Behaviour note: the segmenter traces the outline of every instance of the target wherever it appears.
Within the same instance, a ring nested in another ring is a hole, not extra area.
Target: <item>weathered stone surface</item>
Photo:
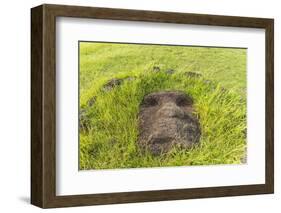
[[[154,72],[160,72],[160,67],[156,66],[154,66],[153,69]]]
[[[193,114],[193,99],[185,94],[186,93],[175,91],[165,91],[163,92],[152,93],[145,96],[140,106],[139,119],[139,132],[140,134],[137,143],[142,150],[147,150],[156,155],[160,155],[161,153],[165,153],[171,150],[173,146],[176,146],[184,148],[190,148],[194,145],[199,143],[201,133],[198,119]]]
[[[81,108],[79,112],[79,123],[80,131],[84,131],[85,132],[89,131],[90,127],[90,118],[88,116],[87,110],[85,108]]]
[[[96,96],[94,96],[88,100],[87,104],[89,107],[93,106],[96,101]]]
[[[195,72],[193,72],[189,71],[191,72],[187,72],[184,74],[188,77],[193,78],[197,78],[202,77],[202,74]]]
[[[170,75],[174,73],[176,71],[172,69],[168,69],[167,71],[166,69],[166,74],[169,74]]]
[[[121,85],[121,84],[123,81],[123,79],[114,78],[110,80],[103,86],[103,90],[106,91],[108,91],[112,89],[117,86]]]
[[[114,78],[110,80],[103,86],[103,90],[105,91],[109,91],[113,89],[114,87],[119,86],[126,80],[129,81],[131,81],[135,79],[134,77],[127,77],[125,78]]]

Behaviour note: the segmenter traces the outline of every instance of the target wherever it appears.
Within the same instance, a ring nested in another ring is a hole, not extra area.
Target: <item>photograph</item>
[[[207,14],[170,11],[99,7],[68,5],[44,4],[31,8],[31,80],[31,145],[30,149],[31,159],[31,182],[30,192],[32,204],[41,208],[50,208],[178,200],[265,194],[274,194],[274,19],[257,16],[224,15],[219,15],[214,10]]]
[[[168,44],[124,43],[102,41],[78,41],[79,75],[79,136],[78,140],[79,148],[79,170],[119,169],[186,166],[208,166],[238,164],[247,164],[247,47],[225,47],[199,46]]]

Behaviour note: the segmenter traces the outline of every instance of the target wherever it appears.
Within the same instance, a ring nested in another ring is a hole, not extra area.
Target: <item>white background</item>
[[[30,160],[30,66],[30,7],[44,3],[41,1],[14,1],[10,0],[1,2],[0,14],[1,14],[1,31],[0,35],[1,39],[1,61],[0,59],[1,73],[0,91],[1,97],[1,147],[0,152],[1,164],[0,187],[1,212],[10,212],[16,210],[23,212],[37,212],[43,211],[28,204],[29,200]],[[281,174],[280,170],[281,154],[279,142],[281,138],[280,131],[281,112],[280,107],[281,101],[280,90],[281,92],[280,75],[280,60],[275,60],[275,80],[276,84],[275,89],[275,104],[276,108],[275,113],[275,178],[276,182],[274,195],[265,195],[222,198],[202,199],[179,201],[157,202],[152,203],[130,204],[90,207],[68,208],[69,212],[129,212],[136,211],[143,212],[147,211],[168,212],[180,212],[184,211],[195,212],[265,212],[278,212],[278,207],[280,207],[281,187],[279,179]],[[47,3],[54,3],[71,4],[93,6],[101,6],[125,8],[200,13],[208,13],[226,15],[234,15],[260,17],[271,17],[275,18],[275,59],[281,58],[280,45],[280,40],[281,18],[279,1],[275,0],[259,1],[252,1],[238,0],[234,1],[224,0],[192,0],[194,1],[170,0],[166,1],[160,0],[129,0],[109,1],[105,0],[95,1],[50,1]],[[59,209],[49,210],[49,212],[63,212],[67,210],[63,208]]]
[[[56,81],[57,127],[56,145],[57,156],[56,160],[57,190],[57,195],[87,194],[96,193],[169,189],[240,185],[265,183],[265,156],[265,124],[264,120],[265,110],[265,31],[261,29],[238,28],[168,24],[102,20],[76,19],[63,17],[57,19],[57,46]],[[222,165],[155,168],[126,169],[78,171],[79,164],[77,153],[79,152],[77,144],[78,132],[78,69],[78,40],[91,41],[101,41],[139,43],[154,43],[211,46],[232,47],[242,47],[247,48],[247,105],[248,109],[247,116],[247,164],[241,165]],[[257,118],[257,114],[262,115]]]

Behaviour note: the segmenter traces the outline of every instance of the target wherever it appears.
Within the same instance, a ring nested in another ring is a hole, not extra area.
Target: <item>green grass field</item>
[[[87,125],[87,130],[80,129],[80,169],[105,169],[151,167],[226,164],[240,164],[242,159],[245,155],[246,143],[246,49],[194,47],[126,44],[80,42],[80,113],[83,112],[83,120]],[[153,156],[148,152],[144,153],[139,150],[136,144],[138,133],[138,117],[139,105],[146,94],[164,90],[182,90],[193,97],[196,114],[199,118],[202,132],[200,145],[190,150],[180,150],[175,148],[171,152],[158,156]],[[111,79],[116,78],[124,79],[131,76],[130,80],[124,80],[122,84],[109,91],[104,90],[103,86]],[[201,74],[201,77],[186,77],[185,72],[195,72]],[[160,72],[152,71],[154,67],[160,67]],[[169,69],[176,71],[172,74],[165,73]]]

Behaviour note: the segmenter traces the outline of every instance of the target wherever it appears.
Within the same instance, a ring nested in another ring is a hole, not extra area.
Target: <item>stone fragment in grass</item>
[[[156,66],[154,66],[153,69],[154,72],[160,72],[160,67]]]
[[[168,69],[167,71],[166,69],[166,74],[169,74],[170,75],[174,73],[176,71],[172,69]]]
[[[197,78],[202,77],[202,74],[201,74],[197,72],[193,72],[189,71],[191,72],[187,72],[184,74],[188,77],[193,78]]]
[[[91,97],[88,101],[87,104],[89,107],[93,106],[96,101],[96,96]]]
[[[85,132],[89,131],[90,127],[90,119],[88,115],[87,110],[85,108],[81,108],[79,112],[79,126],[81,131]]]
[[[141,150],[146,150],[150,152],[154,155],[158,155],[169,152],[174,146],[181,148],[188,149],[199,143],[201,133],[199,121],[194,114],[193,101],[191,97],[182,92],[176,91],[164,91],[160,92],[152,93],[145,96],[140,106],[139,119],[139,137],[137,143]]]
[[[114,78],[109,80],[103,87],[103,91],[109,91],[113,89],[114,87],[119,86],[126,80],[129,81],[131,81],[135,79],[134,77],[128,77],[124,78]]]
[[[103,86],[103,90],[105,91],[108,91],[112,89],[117,86],[121,85],[121,84],[123,80],[123,79],[114,78],[110,80]]]

